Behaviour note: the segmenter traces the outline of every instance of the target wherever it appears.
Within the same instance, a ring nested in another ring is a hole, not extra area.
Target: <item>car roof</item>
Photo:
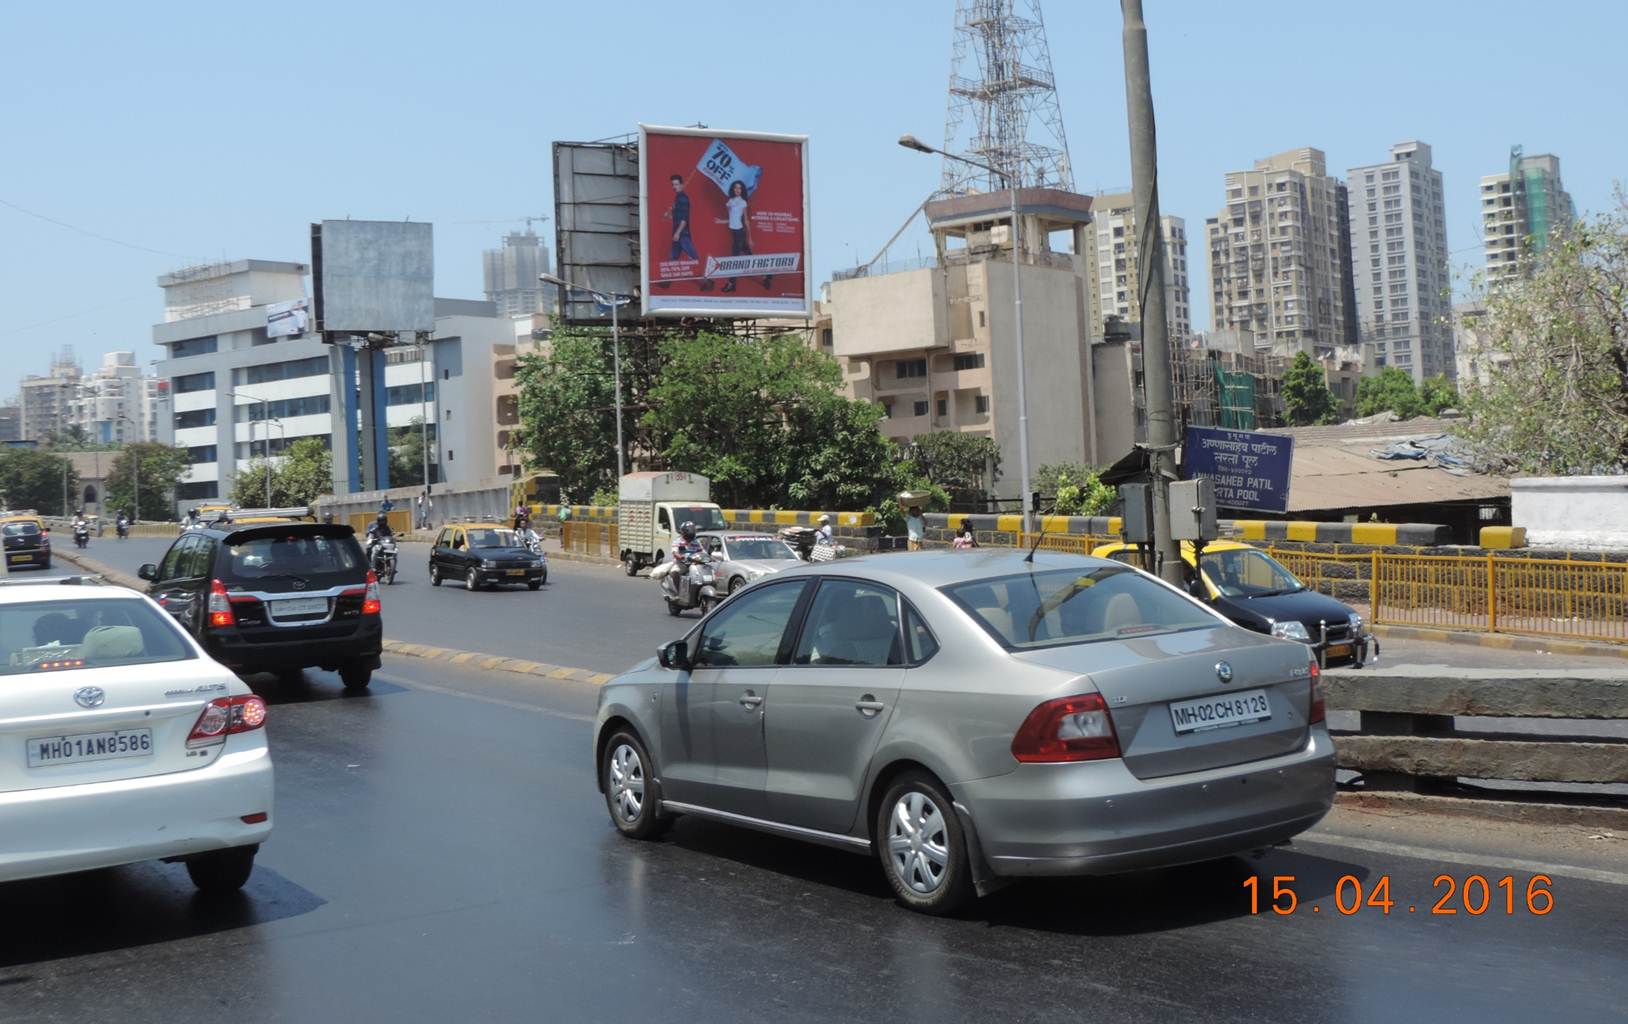
[[[859,576],[900,589],[915,587],[934,588],[1030,572],[1066,571],[1107,567],[1123,570],[1123,564],[1108,559],[1051,551],[1036,551],[1032,563],[1025,561],[1026,552],[1016,549],[984,549],[958,550],[949,549],[843,558],[823,563],[809,563],[776,574],[775,579],[794,578],[801,575]]]
[[[752,531],[704,530],[698,532],[698,536],[705,536],[728,540],[767,539],[772,540],[780,540],[775,533]]]
[[[451,524],[447,525],[467,529],[497,529],[508,530],[512,529],[512,523],[499,522],[495,521],[487,521],[485,522],[478,522]]]
[[[47,577],[36,582],[0,586],[0,605],[16,603],[34,603],[44,601],[64,603],[87,600],[124,599],[143,596],[136,591],[125,587],[107,584],[73,585],[63,585],[59,579]]]

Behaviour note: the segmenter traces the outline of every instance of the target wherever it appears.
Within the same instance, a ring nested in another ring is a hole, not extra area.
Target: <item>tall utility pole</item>
[[[1182,586],[1182,559],[1171,532],[1168,484],[1176,476],[1174,452],[1176,444],[1173,410],[1172,375],[1165,298],[1165,245],[1161,230],[1158,200],[1156,135],[1146,31],[1141,0],[1122,0],[1123,41],[1138,262],[1138,280],[1146,415],[1148,423],[1146,449],[1149,453],[1153,496],[1154,546],[1162,578],[1176,586]]]

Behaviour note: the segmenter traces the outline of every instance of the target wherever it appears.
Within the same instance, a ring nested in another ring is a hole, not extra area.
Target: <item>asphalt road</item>
[[[1538,851],[1516,861],[1476,850],[1475,831],[1389,821],[1322,827],[1290,847],[1207,865],[1115,879],[1023,883],[979,902],[959,920],[930,920],[897,907],[871,859],[686,819],[659,843],[624,841],[610,827],[588,763],[593,687],[388,657],[370,695],[346,698],[334,677],[312,672],[300,686],[253,680],[272,705],[269,729],[277,771],[276,829],[243,896],[215,906],[195,898],[181,866],[153,864],[0,887],[0,1022],[215,1020],[234,1021],[820,1021],[879,1019],[909,1021],[1440,1021],[1621,1020],[1628,990],[1620,953],[1628,939],[1628,873]],[[1553,912],[1506,914],[1498,897],[1485,915],[1431,915],[1437,875],[1529,878],[1539,868],[1553,875]],[[1244,880],[1292,874],[1299,903],[1293,915],[1251,914]],[[1344,874],[1371,891],[1387,876],[1396,908],[1341,914],[1334,890]]]
[[[617,567],[554,559],[550,562],[548,583],[537,593],[518,585],[471,592],[452,582],[430,587],[427,574],[428,545],[406,544],[401,546],[397,583],[381,589],[386,637],[396,639],[606,672],[618,672],[654,654],[658,646],[681,635],[700,615],[692,610],[677,620],[668,615],[657,585],[644,578],[630,579]],[[143,562],[158,563],[171,542],[160,538],[131,538],[123,542],[107,539],[94,542],[84,554],[106,565],[133,574]],[[74,568],[58,558],[53,570],[72,573]]]
[[[550,562],[549,583],[536,594],[517,586],[471,593],[450,582],[434,589],[427,582],[428,545],[408,544],[401,547],[401,573],[396,584],[383,590],[385,630],[389,638],[607,672],[619,672],[654,653],[658,646],[679,636],[698,618],[695,611],[675,620],[667,614],[656,585],[644,579],[628,579],[619,568],[555,559]],[[1559,656],[1533,651],[1510,651],[1407,640],[1385,640],[1381,660],[1388,664],[1416,663],[1488,668],[1628,668],[1628,659],[1601,657]],[[86,555],[132,575],[141,563],[160,561],[170,539],[132,538],[123,542],[107,538],[95,540]],[[59,559],[55,571],[75,571]]]

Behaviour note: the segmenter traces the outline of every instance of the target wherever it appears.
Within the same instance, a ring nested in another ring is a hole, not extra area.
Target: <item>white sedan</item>
[[[206,893],[234,892],[247,882],[258,846],[272,831],[273,771],[264,729],[267,705],[231,672],[213,660],[153,601],[130,590],[71,579],[0,586],[0,823],[0,882],[103,868],[150,860],[183,861],[193,882]]]

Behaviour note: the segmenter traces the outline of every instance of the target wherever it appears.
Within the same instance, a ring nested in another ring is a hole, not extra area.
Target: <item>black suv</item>
[[[166,608],[217,660],[239,673],[272,672],[291,677],[307,666],[337,671],[348,691],[366,688],[381,656],[382,628],[378,585],[350,526],[304,522],[260,522],[235,527],[225,523],[188,531],[176,540],[159,565],[144,564],[138,574],[150,583],[148,594]]]

